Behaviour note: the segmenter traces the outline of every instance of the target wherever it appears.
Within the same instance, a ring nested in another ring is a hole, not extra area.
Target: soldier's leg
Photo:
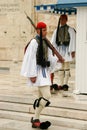
[[[69,62],[65,62],[64,70],[65,70],[64,83],[64,84],[68,84],[68,82],[70,75],[70,63]]]
[[[50,87],[48,86],[43,86],[38,88],[39,94],[39,98],[37,99],[37,103],[35,104],[39,103],[38,104],[38,106],[36,104],[35,114],[35,118],[34,116],[35,119],[39,119],[41,111],[45,108],[43,107],[47,107],[45,106],[49,105],[50,101],[49,103],[50,96],[51,98]]]
[[[58,72],[58,85],[61,87],[64,83],[64,64],[63,62],[62,67]]]
[[[70,75],[70,63],[69,62],[65,62],[64,69],[65,70],[64,79],[63,89],[66,90],[68,90],[68,86],[69,88],[68,83]]]
[[[40,106],[33,109],[35,109],[35,117],[33,118],[38,119],[40,118],[40,114],[43,108],[40,104]],[[41,96],[42,98],[42,95],[40,91],[39,92],[39,87],[38,89],[38,99],[35,100],[38,100]]]
[[[51,79],[51,83],[53,84],[54,77],[54,73],[51,73],[50,77]]]
[[[39,98],[35,100],[34,105],[35,113],[35,117],[31,119],[33,129],[34,128],[48,129],[47,128],[52,124],[48,121],[44,122],[40,122],[39,118],[40,116],[41,111],[46,107],[49,106],[50,103],[49,98],[51,97],[50,88],[49,86],[42,86],[44,87],[39,87],[38,89],[40,98],[39,96]]]

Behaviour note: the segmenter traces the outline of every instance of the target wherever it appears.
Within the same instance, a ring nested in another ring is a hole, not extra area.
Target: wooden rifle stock
[[[45,38],[47,42],[50,49],[52,50],[53,54],[55,54],[59,60],[59,61],[63,63],[64,61],[64,59],[54,47],[51,43],[47,38]],[[27,18],[33,26],[36,31],[37,29],[35,25],[31,19],[26,13],[25,11],[25,13],[27,17]]]
[[[59,60],[59,61],[63,63],[64,61],[64,59],[55,48],[47,38],[44,39],[46,39],[49,46],[53,53],[54,54],[56,55]]]

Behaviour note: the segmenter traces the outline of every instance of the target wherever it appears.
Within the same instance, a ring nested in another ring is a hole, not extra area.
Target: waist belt
[[[69,41],[64,41],[66,42],[57,42],[57,44],[58,46],[62,45],[69,46]]]

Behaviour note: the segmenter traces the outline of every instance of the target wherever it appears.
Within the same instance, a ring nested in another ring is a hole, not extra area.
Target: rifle
[[[55,54],[58,58],[61,63],[65,62],[64,61],[64,59],[54,47],[51,43],[46,37],[45,39],[47,42],[50,49],[52,50],[53,54]],[[36,31],[37,29],[34,23],[31,19],[26,13],[25,11],[25,13],[27,18],[33,26]]]

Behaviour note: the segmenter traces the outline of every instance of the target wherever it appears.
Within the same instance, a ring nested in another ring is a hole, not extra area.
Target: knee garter
[[[42,99],[45,101],[46,101],[45,107],[49,106],[50,103],[51,102],[43,97],[39,97],[41,98],[35,100],[33,106],[33,107],[35,110],[37,106],[38,108],[40,104],[40,102]]]

